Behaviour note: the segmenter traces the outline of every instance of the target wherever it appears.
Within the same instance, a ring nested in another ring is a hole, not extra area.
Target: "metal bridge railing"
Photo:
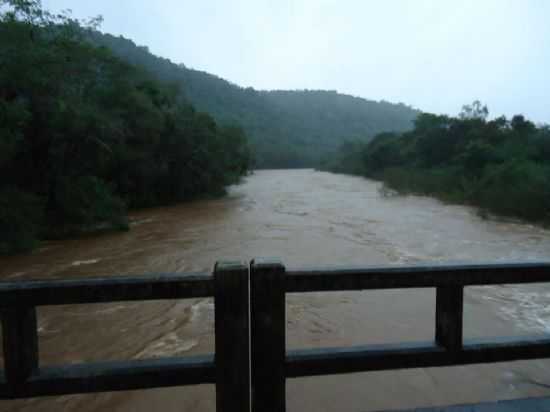
[[[140,277],[123,277],[96,279],[45,281],[21,281],[0,283],[0,309],[2,313],[4,362],[5,370],[0,372],[0,399],[8,399],[140,389],[202,384],[215,384],[218,410],[224,411],[249,410],[249,319],[248,264],[226,262],[216,264],[213,276],[208,274],[163,274]],[[50,367],[40,367],[37,335],[36,306],[100,303],[124,301],[202,298],[215,297],[215,333],[216,353],[204,356],[194,356],[112,362],[102,362]],[[244,373],[235,373],[238,369]]]
[[[501,338],[490,340],[463,340],[463,292],[464,286],[550,282],[550,263],[461,265],[423,265],[408,267],[387,267],[294,270],[288,270],[279,262],[258,261],[251,264],[251,295],[252,405],[255,412],[281,412],[285,410],[285,379],[290,378],[371,371],[486,363],[550,357],[550,337]],[[436,288],[435,326],[434,341],[426,342],[295,350],[287,351],[285,345],[285,293],[291,293],[393,289],[400,288]]]
[[[385,370],[485,363],[550,357],[550,337],[501,338],[489,340],[463,340],[463,292],[464,286],[550,282],[550,263],[465,265],[427,265],[407,267],[380,267],[352,269],[287,270],[279,261],[255,260],[249,265],[238,262],[217,263],[213,274],[171,274],[142,277],[47,281],[24,281],[0,283],[0,309],[2,313],[5,370],[0,375],[0,399],[8,399],[203,384],[216,384],[217,411],[283,412],[286,408],[286,378]],[[182,299],[215,297],[215,354],[185,357],[40,367],[36,319],[36,306],[95,303],[136,300]],[[434,341],[413,343],[296,350],[286,351],[285,301],[287,293],[323,292],[400,288],[436,288]]]

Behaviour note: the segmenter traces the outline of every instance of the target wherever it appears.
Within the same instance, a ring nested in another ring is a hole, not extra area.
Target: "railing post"
[[[285,412],[286,406],[285,366],[286,346],[285,293],[285,267],[277,260],[260,260],[256,259],[251,264],[251,354],[252,376],[252,412]]]
[[[238,262],[217,262],[214,272],[215,288],[215,353],[216,375],[216,412],[250,412],[250,326],[249,271],[248,265]]]
[[[37,324],[36,311],[35,307],[4,308],[1,313],[2,323],[4,360],[6,380],[12,391],[17,394],[20,385],[24,383],[38,367],[38,347]]]
[[[464,287],[461,285],[457,286],[444,286],[436,288],[436,343],[451,352],[455,352],[461,349],[463,342],[463,293]]]

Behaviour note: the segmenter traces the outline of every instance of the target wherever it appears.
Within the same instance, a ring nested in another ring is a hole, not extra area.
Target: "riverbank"
[[[380,191],[385,195],[410,195],[429,196],[449,204],[464,205],[476,208],[478,215],[483,218],[505,219],[525,223],[534,223],[546,228],[550,226],[550,206],[546,206],[550,199],[550,194],[546,192],[546,182],[532,182],[528,176],[524,176],[524,181],[518,178],[516,184],[504,187],[500,185],[494,185],[490,182],[482,180],[469,181],[451,168],[432,171],[405,168],[393,167],[373,176],[367,176],[349,171],[340,171],[340,173],[374,179],[384,184]],[[507,170],[503,173],[514,173],[514,169],[523,167],[520,165],[506,165]]]
[[[471,107],[465,105],[466,110],[457,117],[423,114],[419,115],[412,130],[403,134],[385,133],[378,135],[369,143],[345,143],[334,157],[326,160],[323,168],[333,172],[354,174],[381,180],[386,187],[403,194],[419,194],[432,196],[447,202],[477,206],[482,216],[491,213],[548,226],[550,222],[550,127],[534,124],[518,114],[509,120],[503,117],[487,121],[487,108],[479,108],[479,102],[474,102],[476,109],[473,113]]]
[[[499,191],[498,188],[479,188],[468,191],[456,183],[457,179],[443,172],[437,172],[433,173],[424,171],[401,168],[390,168],[379,175],[367,177],[360,173],[355,173],[347,171],[336,171],[326,170],[332,173],[336,173],[374,180],[382,183],[381,192],[384,196],[406,196],[410,195],[421,196],[428,196],[448,204],[461,205],[475,208],[477,215],[484,219],[503,220],[517,223],[536,224],[544,228],[550,227],[550,216],[547,210],[541,210],[541,205],[545,200],[536,202],[530,197],[522,194]],[[529,192],[535,192],[531,189],[518,187],[518,191]],[[533,194],[537,196],[544,196],[543,192]]]

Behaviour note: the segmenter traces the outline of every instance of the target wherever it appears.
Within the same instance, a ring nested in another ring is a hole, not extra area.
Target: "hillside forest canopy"
[[[188,68],[182,64],[177,65],[166,59],[155,56],[145,47],[136,46],[131,40],[94,31],[92,37],[95,43],[106,47],[123,60],[147,69],[159,81],[180,86],[180,98],[190,102],[201,111],[208,112],[220,123],[240,124],[248,136],[255,159],[255,169],[277,168],[316,167],[323,157],[336,151],[344,138],[366,141],[381,132],[390,131],[401,132],[410,130],[419,111],[401,103],[395,104],[384,101],[374,101],[324,90],[258,91],[250,87],[243,88],[210,74]]]
[[[489,109],[477,100],[472,105],[465,105],[461,113],[456,117],[423,113],[415,121],[413,130],[402,133],[381,133],[368,143],[350,141],[343,144],[336,155],[326,159],[322,167],[330,171],[360,175],[384,181],[385,193],[422,194],[434,196],[449,202],[477,205],[482,216],[492,213],[550,225],[550,127],[546,125],[536,125],[520,114],[508,119],[504,117],[488,120]]]

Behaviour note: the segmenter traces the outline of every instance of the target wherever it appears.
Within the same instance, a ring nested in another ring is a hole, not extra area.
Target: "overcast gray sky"
[[[478,99],[488,105],[492,116],[523,113],[535,121],[550,123],[550,0],[228,0],[42,0],[48,10],[72,9],[74,17],[104,16],[103,31],[130,38],[140,45],[146,45],[154,53],[190,67],[215,74],[237,84],[262,89],[328,89],[372,99],[406,103],[429,112],[457,114],[463,104]]]

